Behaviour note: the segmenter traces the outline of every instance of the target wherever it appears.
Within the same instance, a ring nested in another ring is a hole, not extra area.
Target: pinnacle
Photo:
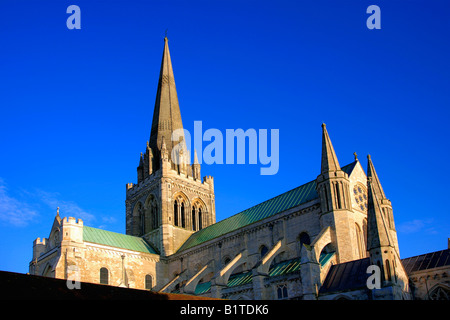
[[[339,163],[332,144],[328,133],[326,127],[325,123],[323,123],[322,126],[323,133],[322,138],[322,154],[321,169],[321,173],[323,173],[331,171],[337,171],[341,170]]]

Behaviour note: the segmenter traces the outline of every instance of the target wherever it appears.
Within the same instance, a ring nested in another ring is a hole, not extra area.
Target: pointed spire
[[[196,149],[195,151],[194,149],[194,164],[197,164],[195,165],[199,164],[197,153]]]
[[[368,202],[367,225],[367,250],[388,246],[393,246],[390,238],[388,229],[388,225],[382,210],[380,203],[382,199],[379,199],[375,190],[376,184],[372,176],[368,180]]]
[[[193,164],[191,168],[192,168],[192,174],[193,178],[197,180],[198,178],[200,181],[201,177],[200,170],[200,165],[198,159],[197,152],[194,148],[194,159]]]
[[[373,188],[379,200],[387,199],[384,192],[378,177],[371,159],[370,155],[367,156],[368,160],[367,173],[367,178],[372,180]]]
[[[178,129],[183,129],[182,121],[176,89],[170,54],[169,50],[167,36],[164,39],[164,47],[159,78],[152,123],[149,146],[154,150],[152,151],[161,150],[160,147],[162,144],[162,138],[164,135],[167,139],[166,144],[167,151],[170,157],[174,145],[178,144],[178,141],[172,141],[171,138],[174,131]],[[181,130],[179,137],[183,137],[184,142],[184,135]]]
[[[341,170],[339,163],[329,136],[326,127],[325,123],[323,123],[322,126],[322,132],[323,130],[322,139],[322,151],[321,172],[322,174],[331,171],[337,171]]]
[[[392,243],[389,234],[387,217],[383,213],[381,205],[382,200],[386,198],[377,175],[370,155],[368,155],[367,181],[368,191],[367,236],[367,250],[384,246],[391,246]]]

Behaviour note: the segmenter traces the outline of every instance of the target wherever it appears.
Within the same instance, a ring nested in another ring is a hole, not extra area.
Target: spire
[[[392,246],[388,228],[388,223],[381,207],[380,190],[381,186],[374,170],[373,165],[371,162],[370,156],[368,156],[369,163],[368,168],[368,202],[367,225],[367,250],[369,250],[386,246]]]
[[[194,149],[194,164],[197,164],[195,165],[199,164],[197,153],[196,149],[195,151]]]
[[[168,44],[168,40],[166,36],[164,39],[164,47],[158,84],[152,124],[150,138],[149,146],[153,149],[155,156],[159,156],[160,147],[162,144],[162,137],[166,136],[166,145],[168,154],[170,158],[173,147],[180,142],[171,140],[173,132],[178,129],[183,129],[182,121],[176,89],[174,77]],[[179,137],[184,139],[184,135],[181,130]]]
[[[367,156],[368,160],[367,175],[368,179],[372,179],[373,188],[376,193],[377,197],[380,201],[384,199],[387,199],[381,185],[373,164],[370,155]]]
[[[331,171],[337,171],[341,170],[333,147],[329,136],[326,127],[325,123],[323,123],[322,126],[323,133],[322,136],[322,151],[321,172],[322,174]]]

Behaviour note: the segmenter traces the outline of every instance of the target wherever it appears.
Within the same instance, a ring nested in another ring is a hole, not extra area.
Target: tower
[[[350,195],[350,182],[347,174],[341,169],[335,152],[325,125],[326,124],[322,124],[322,148],[321,171],[320,175],[316,179],[316,188],[319,195],[321,209],[320,220],[322,229],[331,226],[332,234],[332,243],[337,254],[338,262],[340,263],[356,259],[358,258],[353,251],[354,243],[352,226],[354,225],[351,206]]]
[[[408,282],[406,273],[400,260],[397,237],[394,224],[393,213],[391,203],[386,197],[369,154],[368,159],[367,177],[368,197],[367,250],[370,255],[370,264],[379,266],[382,289],[373,291],[373,295],[374,299],[402,299],[403,292],[408,291],[407,284]]]
[[[387,232],[391,240],[393,245],[398,253],[399,254],[399,250],[396,230],[394,221],[392,205],[390,200],[388,200],[384,192],[375,169],[370,155],[368,155],[368,165],[367,170],[368,186],[370,181],[372,181],[373,186],[372,186],[379,204],[387,229]]]
[[[200,166],[197,157],[191,166],[190,154],[186,144],[170,54],[167,37],[165,37],[163,53],[150,134],[145,153],[141,153],[139,164],[137,168],[137,184],[127,183],[126,188],[126,234],[143,237],[153,245],[164,257],[174,253],[192,233],[216,222],[215,221],[214,184],[212,176],[200,178]]]

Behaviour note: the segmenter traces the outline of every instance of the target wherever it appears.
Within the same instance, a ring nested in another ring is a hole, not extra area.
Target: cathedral
[[[163,52],[149,141],[140,156],[137,172],[137,183],[126,183],[126,233],[122,234],[91,227],[75,217],[61,217],[58,210],[48,237],[33,241],[33,256],[29,266],[29,274],[114,286],[226,299],[271,300],[325,300],[344,299],[371,300],[450,299],[450,266],[449,249],[400,260],[393,207],[384,192],[370,155],[366,172],[356,156],[354,162],[341,166],[332,144],[326,125],[322,125],[322,146],[321,163],[315,179],[218,222],[215,213],[214,177],[210,176],[201,177],[201,166],[195,154],[191,165],[183,134],[179,135],[179,141],[172,140],[173,132],[182,132],[183,126],[168,43],[166,36]]]

